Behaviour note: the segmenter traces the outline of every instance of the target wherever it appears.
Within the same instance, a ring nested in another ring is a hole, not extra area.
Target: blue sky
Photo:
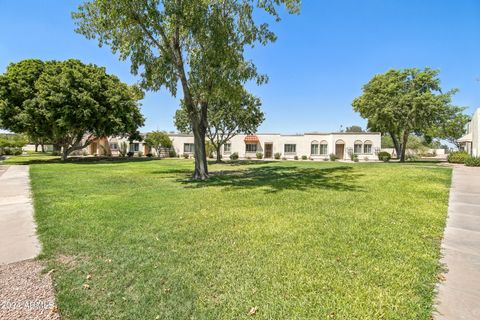
[[[281,22],[271,26],[278,36],[277,42],[266,47],[257,46],[247,54],[270,79],[269,83],[260,87],[249,86],[250,90],[262,99],[266,119],[259,131],[266,132],[299,133],[310,131],[336,131],[342,126],[357,124],[364,126],[366,122],[352,110],[351,101],[361,93],[361,88],[374,74],[384,72],[390,68],[419,67],[429,66],[440,70],[443,89],[459,88],[460,92],[454,97],[454,103],[467,107],[470,114],[480,103],[480,0],[366,0],[336,1],[304,0],[301,14],[297,16],[284,16]],[[106,48],[99,48],[95,42],[75,33],[70,12],[76,9],[80,1],[68,0],[32,0],[28,1],[0,0],[0,72],[4,71],[9,63],[28,58],[57,59],[77,58],[85,62],[106,66],[108,73],[115,74],[128,83],[134,83],[138,80],[130,74],[129,63],[120,61]],[[147,119],[143,131],[160,129],[169,131],[174,130],[173,115],[178,106],[178,99],[172,98],[166,90],[159,92],[148,92],[143,102],[142,110]]]

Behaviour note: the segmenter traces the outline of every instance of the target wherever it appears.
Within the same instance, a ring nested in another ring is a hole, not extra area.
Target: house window
[[[318,155],[319,153],[319,144],[311,144],[311,155]]]
[[[118,150],[118,143],[110,143],[109,146],[111,150]]]
[[[139,143],[131,143],[129,147],[129,151],[132,152],[138,152],[139,150]]]
[[[369,141],[365,141],[363,148],[363,153],[366,154],[372,154],[372,143]]]
[[[320,155],[327,155],[328,151],[328,144],[324,143],[323,143],[321,144],[320,145]]]
[[[354,144],[354,154],[362,154],[362,148],[363,146],[361,142],[356,141]]]
[[[229,143],[225,143],[224,146],[224,152],[226,153],[230,153],[231,151],[231,144]]]
[[[184,153],[194,153],[194,144],[192,143],[184,143]]]
[[[285,144],[284,147],[284,153],[296,153],[296,144]]]
[[[256,152],[257,150],[257,144],[251,143],[247,143],[246,146],[246,152]]]

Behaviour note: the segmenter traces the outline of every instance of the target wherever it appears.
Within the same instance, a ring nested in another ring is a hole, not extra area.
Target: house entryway
[[[337,141],[335,144],[335,155],[337,158],[338,159],[344,159],[344,156],[345,144],[343,140],[337,140]]]
[[[272,158],[273,156],[273,143],[265,143],[264,148],[264,158]]]

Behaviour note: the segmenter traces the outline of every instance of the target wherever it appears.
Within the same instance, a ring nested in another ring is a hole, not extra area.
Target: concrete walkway
[[[449,203],[447,224],[442,245],[442,262],[447,266],[446,281],[439,284],[436,308],[438,312],[435,316],[435,320],[454,320],[458,319],[467,320],[480,320],[480,168],[458,166],[454,168]]]
[[[36,235],[36,228],[33,217],[33,209],[30,192],[29,166],[16,165],[14,166],[2,166],[0,169],[0,264],[6,264],[33,258],[39,254],[40,250],[40,245]]]

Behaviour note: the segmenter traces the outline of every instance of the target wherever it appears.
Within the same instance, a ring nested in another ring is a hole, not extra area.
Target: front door
[[[336,144],[335,153],[336,157],[339,159],[344,159],[344,144]]]
[[[265,148],[264,146],[265,151],[264,158],[272,158],[273,154],[273,144],[271,143],[265,144]]]
[[[90,148],[90,154],[93,155],[97,154],[97,144],[98,143],[95,142],[91,143]]]

